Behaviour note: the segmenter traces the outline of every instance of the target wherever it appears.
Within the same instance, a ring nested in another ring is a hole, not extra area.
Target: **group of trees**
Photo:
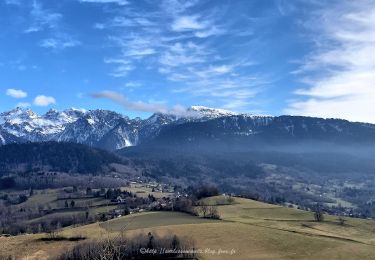
[[[191,187],[187,188],[188,197],[184,197],[176,198],[173,202],[173,210],[179,211],[187,213],[205,218],[219,219],[220,217],[219,213],[217,209],[217,205],[210,205],[206,204],[202,199],[209,197],[218,195],[219,191],[217,187],[208,185],[202,185],[198,187]]]
[[[136,260],[149,259],[195,259],[196,253],[194,241],[189,238],[182,238],[172,234],[164,236],[159,236],[155,234],[150,233],[146,234],[140,234],[130,239],[121,236],[114,238],[108,238],[97,241],[93,241],[82,243],[62,254],[58,259],[61,260],[68,260],[85,259],[89,260],[104,259],[132,259]]]
[[[18,211],[17,215],[11,213],[10,218],[2,217],[0,221],[0,233],[15,235],[26,233],[36,233],[45,232],[55,234],[57,230],[63,227],[80,224],[84,224],[91,223],[96,220],[94,216],[90,216],[83,212],[75,213],[64,215],[41,218],[35,221],[29,223],[21,220],[28,219],[27,215],[32,214],[28,211],[20,213]],[[33,218],[39,216],[43,216],[43,214],[34,213]]]
[[[129,198],[133,198],[137,197],[132,192],[124,191],[120,190],[122,189],[116,188],[118,189],[114,189],[108,188],[110,189],[107,189],[104,195],[104,197],[105,199],[114,200],[118,198],[119,196],[124,198],[129,197]]]
[[[7,176],[0,178],[0,189],[11,189],[16,187],[16,185],[15,178],[11,176]]]
[[[120,186],[126,186],[127,180],[125,179],[117,178],[111,175],[103,176],[105,175],[83,174],[75,174],[45,170],[37,170],[39,171],[34,171],[22,173],[4,173],[2,177],[0,171],[0,190],[6,189],[23,190],[29,189],[31,188],[36,189],[61,188],[71,186],[72,183],[81,190],[86,188],[88,183],[90,183],[91,189],[110,188],[116,188]]]
[[[199,212],[200,213],[201,213],[203,218],[218,219],[220,219],[220,216],[216,205],[206,205],[202,203],[198,206]]]
[[[25,191],[22,191],[22,192],[11,194],[4,193],[0,193],[0,202],[2,202],[6,205],[8,206],[13,205],[20,204],[28,200],[29,196]]]
[[[191,186],[187,188],[187,192],[191,197],[195,197],[195,199],[199,200],[203,198],[220,195],[219,194],[219,191],[217,187],[216,186],[208,185],[202,185],[198,186],[194,186],[196,187]]]
[[[73,200],[69,201],[71,202],[69,203],[68,200],[65,200],[64,204],[65,208],[69,208],[69,205],[70,205],[71,208],[74,208],[75,205],[75,201]]]

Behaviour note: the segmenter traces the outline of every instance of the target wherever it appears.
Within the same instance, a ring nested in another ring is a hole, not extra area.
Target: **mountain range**
[[[328,119],[298,116],[267,116],[244,114],[199,106],[194,106],[189,108],[185,116],[156,113],[145,119],[128,117],[112,111],[98,110],[68,109],[63,111],[51,110],[41,116],[28,109],[17,108],[0,114],[0,166],[0,176],[17,175],[27,184],[30,176],[38,175],[40,171],[53,172],[62,172],[66,183],[71,181],[64,173],[70,173],[110,174],[148,178],[183,187],[192,186],[203,183],[213,184],[225,192],[255,196],[269,202],[278,196],[295,204],[308,206],[315,202],[327,203],[333,201],[332,196],[343,199],[366,211],[368,207],[366,203],[374,198],[375,162],[372,157],[375,152],[375,125],[338,119]]]
[[[115,150],[146,143],[190,143],[199,140],[238,142],[242,143],[251,140],[270,142],[288,142],[292,140],[315,140],[346,143],[350,142],[361,143],[375,140],[375,125],[364,123],[357,123],[344,120],[293,116],[259,116],[247,114],[242,114],[220,109],[209,108],[201,106],[193,106],[189,108],[186,116],[179,116],[167,114],[157,113],[146,119],[136,118],[132,119],[116,112],[105,110],[88,110],[71,108],[63,111],[50,110],[43,115],[38,115],[30,109],[17,108],[0,114],[0,144],[28,142],[42,142],[51,141],[79,143],[111,150]]]
[[[189,109],[189,116],[183,117],[179,117],[172,115],[157,113],[146,119],[135,118],[133,119],[115,112],[106,110],[88,110],[71,108],[63,111],[59,111],[51,109],[43,115],[38,115],[30,109],[17,108],[0,114],[0,144],[6,144],[18,142],[39,142],[52,141],[81,143],[91,146],[98,146],[110,150],[114,150],[136,145],[151,138],[155,137],[163,126],[194,121],[203,121],[225,116],[237,115],[237,113],[218,109],[211,109],[198,106],[194,106]]]

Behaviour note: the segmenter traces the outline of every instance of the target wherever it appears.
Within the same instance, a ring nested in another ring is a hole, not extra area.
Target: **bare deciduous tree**
[[[202,203],[199,205],[199,210],[202,214],[204,218],[206,218],[208,211],[208,206]]]

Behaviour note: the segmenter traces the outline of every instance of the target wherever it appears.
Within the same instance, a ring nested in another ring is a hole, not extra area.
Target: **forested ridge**
[[[39,167],[43,168],[47,167],[51,170],[65,172],[90,173],[96,173],[100,171],[103,166],[112,163],[117,163],[121,162],[121,159],[115,155],[103,150],[92,148],[84,145],[72,143],[46,142],[41,143],[34,143],[12,144],[0,146],[0,172],[4,173],[5,172],[14,171],[13,166],[25,165],[26,171],[34,169]]]

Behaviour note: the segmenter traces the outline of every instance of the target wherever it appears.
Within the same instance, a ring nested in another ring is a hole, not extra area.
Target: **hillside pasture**
[[[185,213],[177,212],[165,212],[161,211],[159,212],[146,212],[135,214],[129,215],[121,218],[110,220],[106,222],[100,224],[100,226],[109,232],[119,232],[123,230],[127,231],[128,230],[144,229],[153,227],[162,226],[181,225],[190,224],[213,223],[218,222],[217,220],[205,219],[196,217]]]
[[[203,250],[198,259],[210,260],[218,259],[229,260],[254,259],[374,259],[375,253],[375,221],[350,218],[346,218],[344,225],[340,225],[336,216],[325,216],[324,222],[314,222],[313,213],[279,206],[236,197],[231,204],[217,206],[221,216],[221,220],[209,220],[177,212],[142,212],[99,223],[76,227],[67,227],[59,233],[65,237],[85,236],[88,240],[116,236],[122,234],[131,237],[141,233],[173,234],[194,240],[196,247]],[[0,243],[2,247],[2,254],[16,256],[21,259],[27,255],[32,259],[54,256],[80,242],[65,241],[53,242],[39,241],[42,234],[0,238]],[[222,198],[213,197],[205,200],[208,204],[215,205],[215,201],[222,201]]]

